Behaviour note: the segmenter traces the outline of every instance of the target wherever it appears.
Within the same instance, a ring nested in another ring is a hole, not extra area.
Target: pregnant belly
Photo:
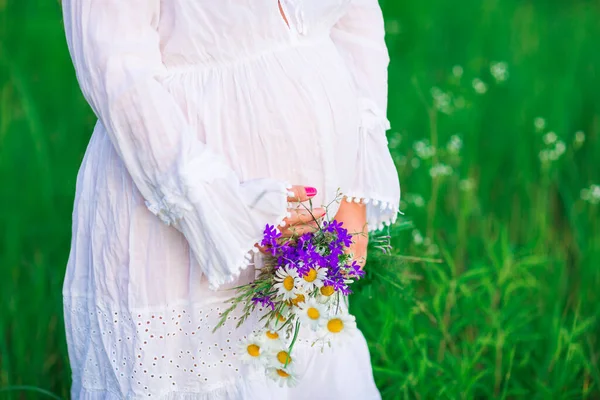
[[[254,58],[227,65],[218,65],[208,68],[190,69],[184,73],[172,75],[164,83],[179,102],[199,138],[225,157],[243,180],[266,176],[319,186],[314,180],[321,180],[320,186],[341,186],[346,176],[351,173],[351,164],[356,152],[358,133],[357,97],[347,70],[329,37],[317,42],[264,53]]]

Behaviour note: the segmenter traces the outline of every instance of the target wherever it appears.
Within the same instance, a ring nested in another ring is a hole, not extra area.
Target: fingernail
[[[314,197],[317,193],[317,189],[313,187],[305,187],[305,191],[307,196],[310,197]]]

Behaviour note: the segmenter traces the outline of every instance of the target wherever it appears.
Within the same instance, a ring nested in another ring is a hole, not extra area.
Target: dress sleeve
[[[259,241],[266,224],[277,225],[287,214],[287,183],[267,178],[241,182],[224,158],[198,139],[198,133],[192,130],[182,110],[157,78],[167,72],[162,61],[157,27],[161,0],[63,0],[64,20],[68,46],[84,96],[105,128],[113,145],[126,167],[149,210],[164,222],[183,233],[198,264],[213,289],[234,280],[249,263],[254,244]]]
[[[390,128],[386,115],[388,90],[388,73],[389,55],[384,39],[385,32],[382,12],[377,0],[352,0],[348,10],[332,29],[331,36],[351,72],[359,98],[360,115],[359,138],[359,148],[357,156],[357,171],[352,187],[342,189],[348,201],[363,202],[367,204],[367,220],[370,230],[377,230],[396,221],[399,210],[400,188],[397,171],[387,145],[386,131]]]

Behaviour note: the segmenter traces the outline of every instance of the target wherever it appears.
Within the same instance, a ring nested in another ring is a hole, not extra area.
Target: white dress
[[[251,251],[267,224],[278,224],[286,213],[286,184],[294,183],[318,188],[315,205],[331,203],[339,189],[352,201],[368,201],[368,224],[372,231],[396,220],[400,193],[398,178],[386,141],[387,61],[382,14],[376,0],[280,0],[288,22],[283,19],[276,0],[62,0],[68,45],[82,91],[98,118],[77,179],[71,250],[63,288],[65,321],[73,381],[72,399],[324,399],[333,397],[364,400],[380,398],[374,383],[366,342],[360,333],[350,344],[323,351],[310,347],[310,338],[305,334],[295,349],[301,380],[293,389],[280,388],[237,361],[237,344],[249,331],[250,323],[235,330],[236,314],[215,335],[211,331],[232,292],[228,288],[251,281],[262,257]],[[331,218],[339,207],[335,203],[328,211]]]

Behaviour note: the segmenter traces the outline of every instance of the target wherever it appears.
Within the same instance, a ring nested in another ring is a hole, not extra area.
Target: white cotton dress
[[[80,86],[98,119],[77,178],[71,250],[63,288],[65,323],[73,380],[72,399],[134,399],[151,397],[161,399],[378,399],[366,343],[360,332],[350,342],[324,351],[310,346],[310,335],[303,334],[295,349],[299,385],[284,389],[238,361],[238,343],[251,331],[251,322],[236,330],[237,313],[216,334],[211,332],[232,293],[231,287],[252,281],[262,256],[252,251],[266,224],[278,224],[287,213],[287,184],[313,186],[319,191],[313,202],[316,206],[333,202],[339,189],[349,201],[366,202],[370,230],[380,229],[396,220],[400,193],[398,178],[386,141],[387,61],[382,14],[376,0],[281,0],[285,21],[275,0],[62,0],[66,36]],[[331,218],[339,206],[336,202],[328,209]]]

